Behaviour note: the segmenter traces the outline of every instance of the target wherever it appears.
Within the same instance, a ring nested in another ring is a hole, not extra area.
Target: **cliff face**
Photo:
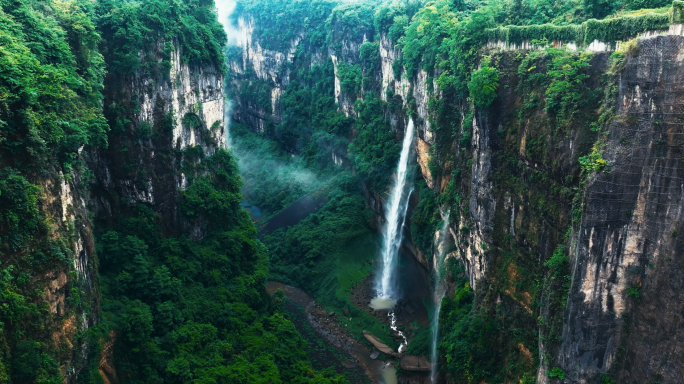
[[[226,148],[227,132],[224,124],[225,102],[223,91],[223,74],[214,66],[191,66],[181,60],[180,46],[174,42],[168,74],[159,73],[151,75],[143,68],[130,76],[111,74],[106,80],[106,91],[105,112],[115,124],[107,149],[93,148],[89,151],[89,160],[97,178],[94,203],[107,217],[114,218],[119,211],[143,202],[152,206],[162,215],[166,229],[173,232],[191,224],[179,222],[177,210],[177,192],[188,187],[188,178],[197,177],[193,166],[188,163],[213,155],[217,148]],[[202,236],[197,228],[195,235]]]
[[[678,236],[682,231],[682,175],[680,106],[684,41],[681,36],[658,36],[641,40],[633,57],[628,57],[620,78],[616,120],[609,126],[604,157],[611,169],[591,177],[585,189],[585,209],[573,262],[573,283],[568,302],[560,361],[570,373],[569,377],[581,383],[591,382],[597,373],[615,373],[619,382],[677,382],[684,374],[679,343],[682,336],[682,303],[678,298],[682,288],[680,253],[683,241]]]
[[[82,181],[82,174],[75,171],[66,176],[60,172],[55,178],[49,178],[40,184],[43,190],[42,207],[50,222],[51,240],[65,243],[69,252],[66,256],[70,265],[54,268],[36,276],[31,283],[45,291],[42,298],[47,306],[48,316],[40,326],[49,333],[49,345],[59,351],[60,364],[58,369],[67,382],[73,382],[84,369],[90,358],[91,350],[96,348],[88,337],[77,337],[86,333],[99,322],[99,289],[94,242],[91,223],[88,216],[87,201],[89,193],[83,188],[76,188]]]

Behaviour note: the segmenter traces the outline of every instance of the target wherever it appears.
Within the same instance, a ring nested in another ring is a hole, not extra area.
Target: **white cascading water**
[[[438,363],[437,346],[439,335],[439,317],[441,306],[441,302],[446,292],[446,286],[442,280],[442,271],[444,267],[444,261],[449,233],[448,229],[449,221],[449,212],[447,212],[442,228],[436,240],[437,251],[433,261],[434,279],[434,311],[432,319],[432,343],[431,356],[432,360],[431,369],[431,383],[437,383],[437,368]]]
[[[410,193],[406,187],[414,128],[413,120],[409,121],[405,134],[395,180],[391,190],[389,198],[385,206],[386,225],[383,231],[382,262],[382,271],[377,275],[376,284],[377,297],[371,301],[371,307],[375,309],[392,309],[397,302],[395,282],[397,263],[397,256],[402,240],[402,229],[404,222]]]
[[[239,34],[238,33],[231,23],[231,17],[236,5],[236,0],[215,0],[216,11],[218,20],[222,25],[227,37],[227,46],[236,45]],[[225,141],[226,148],[232,149],[233,146],[231,142],[229,126],[233,103],[230,99],[226,98],[225,103],[224,118],[226,133],[226,143]]]

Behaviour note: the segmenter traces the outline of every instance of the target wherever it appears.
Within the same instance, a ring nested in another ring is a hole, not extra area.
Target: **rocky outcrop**
[[[425,356],[403,356],[400,361],[400,365],[401,369],[406,371],[427,372],[431,370],[432,365]]]
[[[425,180],[428,187],[432,189],[434,188],[434,181],[430,172],[429,166],[430,156],[429,152],[430,146],[423,140],[419,138],[416,138],[417,160],[421,172]]]
[[[487,271],[487,260],[485,256],[487,244],[492,243],[490,234],[492,230],[496,204],[491,177],[492,167],[492,148],[490,140],[490,133],[495,130],[496,125],[492,126],[488,116],[484,113],[473,119],[472,152],[472,164],[470,182],[469,215],[462,216],[458,222],[466,224],[459,229],[450,228],[453,237],[460,250],[461,255],[471,286],[476,287],[477,280],[483,279]]]
[[[398,356],[398,354],[391,348],[385,344],[381,342],[378,338],[366,331],[363,331],[363,335],[369,343],[370,343],[377,349],[381,352],[387,355],[392,356]]]

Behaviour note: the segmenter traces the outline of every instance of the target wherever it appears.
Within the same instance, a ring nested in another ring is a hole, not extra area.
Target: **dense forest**
[[[394,351],[407,339],[406,353],[380,354],[371,360],[397,369],[405,383],[670,383],[684,371],[679,354],[648,316],[676,303],[680,276],[670,276],[667,287],[656,277],[682,272],[675,263],[682,248],[677,180],[682,166],[678,89],[647,88],[677,86],[683,2],[667,0],[389,0],[365,1],[305,0],[0,0],[0,383],[338,383],[378,381],[352,372],[355,358],[329,336],[350,338],[341,344],[376,350],[367,333]],[[384,211],[409,121],[416,124],[399,267],[405,299],[393,317],[369,307],[387,215]],[[337,332],[319,329],[321,322],[281,290],[266,289],[269,281],[306,291]],[[619,185],[652,185],[656,194],[632,205]],[[436,372],[413,371],[401,362],[404,356],[425,356]],[[619,156],[639,147],[635,162],[655,160],[646,167],[624,169]],[[649,97],[650,113],[630,110],[629,98]],[[663,352],[647,363],[644,343],[661,341]],[[619,236],[585,237],[610,227],[626,228]],[[670,80],[643,81],[644,73],[674,73]],[[432,293],[442,275],[446,296],[433,303]],[[432,325],[437,323],[436,360],[431,361]],[[292,213],[312,200],[318,205],[307,214]],[[604,255],[584,276],[592,252]],[[628,177],[659,171],[648,183]],[[590,308],[591,289],[606,300]],[[436,239],[444,227],[449,239],[441,248]],[[670,56],[648,61],[650,49]],[[622,239],[640,231],[647,234],[632,242]],[[599,310],[582,325],[571,321]],[[595,192],[602,181],[618,188]],[[637,259],[611,255],[628,249]],[[639,208],[655,200],[656,209]],[[600,274],[614,264],[616,273]]]

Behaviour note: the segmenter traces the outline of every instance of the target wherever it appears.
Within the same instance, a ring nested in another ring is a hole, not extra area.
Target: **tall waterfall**
[[[235,45],[237,44],[237,40],[239,36],[238,32],[232,25],[230,20],[233,12],[236,6],[236,0],[215,0],[216,9],[218,21],[222,24],[223,28],[226,33],[228,46]],[[225,103],[226,103],[224,111],[224,121],[226,133],[226,140],[225,144],[226,148],[232,148],[229,128],[233,105],[232,101],[226,97]],[[228,94],[224,92],[224,96]]]
[[[449,212],[447,212],[442,228],[435,241],[437,248],[433,261],[434,279],[434,311],[431,322],[432,334],[431,356],[432,360],[431,371],[431,383],[437,383],[437,366],[438,362],[437,345],[439,334],[439,316],[441,307],[441,303],[446,291],[446,285],[442,280],[442,272],[445,267],[444,261],[448,240],[449,232],[448,228],[449,222]]]
[[[398,300],[395,284],[398,254],[402,239],[402,229],[405,219],[410,192],[406,187],[410,156],[414,133],[414,123],[410,119],[404,138],[396,175],[385,209],[386,223],[383,232],[382,261],[382,271],[377,275],[376,284],[377,297],[371,301],[371,307],[378,309],[392,309]]]

